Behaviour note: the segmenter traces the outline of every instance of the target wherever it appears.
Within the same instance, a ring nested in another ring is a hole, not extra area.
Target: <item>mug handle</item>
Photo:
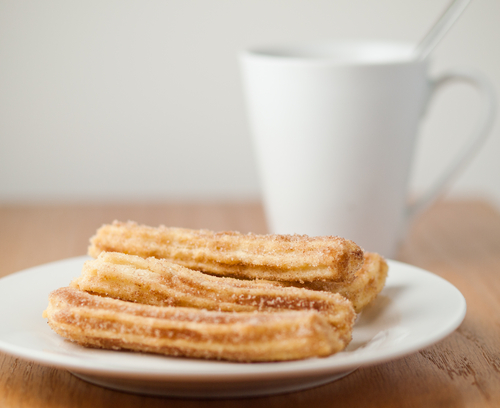
[[[437,90],[453,82],[458,81],[466,82],[474,86],[478,89],[482,102],[483,107],[481,115],[467,143],[462,149],[454,160],[441,176],[430,188],[407,207],[407,220],[409,221],[424,210],[434,202],[443,190],[452,180],[465,166],[478,151],[480,147],[484,142],[492,127],[494,119],[496,100],[494,88],[490,81],[480,73],[462,70],[455,70],[444,73],[431,81],[431,94],[434,95]]]

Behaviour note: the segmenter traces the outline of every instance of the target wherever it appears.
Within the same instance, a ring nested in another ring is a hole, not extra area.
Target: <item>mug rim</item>
[[[388,40],[352,39],[318,41],[295,43],[272,44],[248,48],[242,52],[242,57],[271,61],[275,63],[289,63],[313,65],[318,64],[324,65],[347,66],[392,65],[426,63],[427,59],[419,60],[413,57],[413,52],[415,44],[408,42]]]

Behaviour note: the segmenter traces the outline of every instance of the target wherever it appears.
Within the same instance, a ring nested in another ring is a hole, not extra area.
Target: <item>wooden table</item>
[[[467,317],[459,329],[441,342],[405,358],[371,367],[359,369],[341,380],[306,391],[264,398],[221,400],[204,400],[172,399],[142,396],[113,391],[86,383],[63,370],[46,367],[0,353],[0,408],[87,407],[97,408],[115,406],[123,408],[152,407],[303,407],[500,407],[500,214],[487,204],[480,202],[445,202],[434,206],[416,221],[397,259],[427,269],[447,279],[463,293],[468,303]],[[194,228],[231,229],[264,233],[266,229],[262,208],[257,204],[136,204],[132,205],[84,205],[0,206],[0,276],[43,263],[84,254],[90,237],[100,225],[116,219],[125,220],[129,219],[152,225],[165,224]]]

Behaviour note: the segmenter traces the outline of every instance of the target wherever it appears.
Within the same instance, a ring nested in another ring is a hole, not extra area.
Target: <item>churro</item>
[[[163,258],[191,269],[198,270],[209,274],[244,279],[265,279],[289,282],[309,282],[317,280],[342,281],[350,281],[363,262],[363,252],[354,242],[338,237],[310,237],[303,235],[267,235],[243,234],[236,232],[214,232],[206,230],[194,230],[161,226],[157,228],[150,227],[131,222],[115,222],[111,224],[103,225],[92,239],[88,252],[91,256],[96,257],[103,251],[124,253],[147,257]]]
[[[365,252],[364,257],[364,261],[363,265],[355,274],[355,280],[345,283],[341,282],[321,281],[285,284],[282,282],[272,282],[273,284],[281,286],[285,285],[309,289],[319,291],[325,291],[340,294],[351,301],[357,314],[365,307],[374,300],[384,287],[388,273],[388,265],[382,256],[376,253]]]
[[[330,293],[292,287],[281,287],[268,282],[242,280],[212,276],[186,268],[163,259],[147,258],[119,253],[102,252],[97,259],[85,262],[80,277],[72,281],[71,286],[90,293],[149,305],[187,307],[230,312],[251,312],[255,311],[274,312],[286,310],[315,310],[324,315],[329,323],[338,331],[340,336],[346,344],[350,341],[355,315],[352,304],[341,295]]]
[[[49,303],[44,315],[52,329],[63,337],[84,346],[118,350],[129,350],[165,354],[163,355],[228,360],[245,362],[258,361],[278,361],[300,359],[318,356],[328,356],[343,349],[345,345],[338,332],[321,314],[315,311],[286,311],[274,313],[231,313],[179,307],[162,307],[139,304],[90,294],[72,287],[65,287],[52,292],[49,297]]]

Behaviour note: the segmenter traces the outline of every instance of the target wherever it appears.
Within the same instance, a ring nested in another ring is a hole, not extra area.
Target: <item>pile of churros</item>
[[[247,362],[292,360],[328,356],[343,350],[351,341],[356,315],[371,302],[384,287],[388,269],[385,259],[375,253],[366,253],[352,241],[337,237],[310,237],[302,235],[261,235],[149,226],[115,221],[101,227],[91,239],[88,252],[94,259],[84,263],[81,275],[68,285],[49,294],[49,304],[43,315],[52,329],[61,336],[83,346],[117,350],[129,350],[174,356]]]

